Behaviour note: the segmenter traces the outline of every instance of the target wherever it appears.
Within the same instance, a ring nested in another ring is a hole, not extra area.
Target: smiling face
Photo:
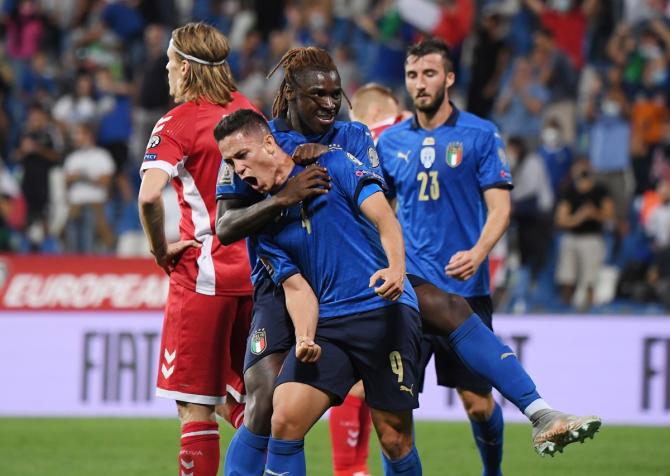
[[[405,64],[405,82],[406,88],[415,106],[418,111],[430,114],[435,113],[442,105],[448,97],[448,88],[454,83],[455,77],[453,72],[446,73],[444,60],[439,53],[430,53],[423,56],[409,56]]]
[[[277,146],[271,134],[265,134],[261,131],[250,131],[242,129],[227,136],[217,143],[224,160],[232,166],[236,174],[255,190],[261,193],[269,193],[276,185],[276,178],[280,163],[276,158]]]
[[[320,135],[325,133],[331,128],[340,109],[342,98],[342,91],[339,73],[335,70],[307,69],[298,73],[295,79],[296,83],[289,100],[289,113],[293,128],[307,135]]]

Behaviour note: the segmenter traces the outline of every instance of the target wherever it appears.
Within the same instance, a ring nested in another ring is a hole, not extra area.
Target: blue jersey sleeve
[[[372,135],[366,125],[356,122],[350,123],[349,131],[347,135],[347,143],[343,148],[351,153],[374,171],[381,175],[380,162],[374,143]]]
[[[350,153],[342,151],[332,151],[333,157],[328,161],[327,168],[333,182],[344,195],[358,208],[360,195],[366,184],[375,183],[381,188],[385,190],[386,186],[383,177],[378,173],[364,164]]]
[[[216,199],[235,198],[241,198],[254,203],[258,202],[264,199],[264,195],[257,192],[235,174],[232,166],[228,163],[222,160],[219,171],[216,187]]]
[[[358,196],[357,203],[359,209],[364,201],[375,193],[379,192],[383,192],[382,188],[378,183],[374,182],[367,182],[363,187]]]
[[[257,246],[257,251],[259,259],[265,267],[269,275],[275,284],[279,285],[291,276],[300,273],[300,271],[290,258],[285,251],[278,247],[270,235],[263,234],[258,237]]]
[[[504,145],[499,135],[494,129],[483,134],[478,166],[477,173],[477,179],[481,190],[493,188],[502,188],[509,189],[513,188],[512,177],[510,170],[510,165],[506,155]]]
[[[384,138],[384,134],[378,139],[377,147],[377,151],[379,155],[380,159],[380,166],[386,185],[386,189],[385,193],[386,197],[390,200],[396,198],[396,190],[394,181],[387,168],[388,163],[384,163],[387,162],[385,158],[389,152],[388,149],[389,149]]]

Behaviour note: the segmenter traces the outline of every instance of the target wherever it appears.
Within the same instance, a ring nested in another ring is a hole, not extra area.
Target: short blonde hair
[[[190,62],[190,66],[184,78],[179,84],[178,89],[175,94],[175,101],[182,102],[203,98],[215,104],[226,105],[231,102],[233,92],[237,90],[230,68],[227,62],[220,65],[205,65],[183,58]],[[203,23],[189,23],[171,32],[171,37],[175,47],[186,55],[190,55],[205,61],[217,62],[227,58],[230,48],[226,38],[218,29]],[[174,52],[181,57],[180,53]]]
[[[381,119],[372,117],[380,113],[385,116],[398,115],[400,111],[398,102],[391,89],[380,84],[376,83],[367,83],[355,91],[351,99],[351,114],[354,120],[362,122],[369,125],[368,122]]]

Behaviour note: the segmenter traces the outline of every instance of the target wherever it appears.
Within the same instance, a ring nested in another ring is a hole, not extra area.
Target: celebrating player
[[[202,24],[191,23],[173,31],[169,47],[167,68],[170,93],[179,105],[157,121],[148,143],[141,169],[143,175],[138,201],[143,226],[157,264],[170,275],[170,286],[162,334],[157,391],[158,396],[176,400],[179,417],[182,423],[180,461],[181,474],[212,476],[217,474],[219,463],[219,433],[214,411],[216,405],[226,403],[226,415],[235,427],[241,423],[243,407],[240,403],[243,392],[242,362],[252,305],[248,258],[242,241],[224,247],[214,237],[216,203],[212,192],[215,188],[221,156],[211,132],[222,116],[238,109],[253,107],[246,98],[237,92],[226,58],[229,52],[227,39],[215,28]],[[170,180],[178,193],[181,213],[180,230],[181,240],[172,244],[166,244],[162,190]]]
[[[354,159],[373,167],[378,166],[378,160],[369,131],[362,124],[334,121],[343,97],[338,71],[330,55],[324,49],[309,47],[291,49],[278,63],[284,70],[284,77],[273,106],[274,120],[270,121],[269,126],[277,142],[286,153],[293,153],[299,145],[309,143],[336,144],[350,153]],[[225,475],[262,475],[270,430],[274,384],[285,356],[294,342],[294,330],[285,307],[283,293],[277,291],[262,264],[258,261],[251,276],[254,286],[254,313],[245,361],[245,380],[247,395],[244,424],[233,437],[226,456]],[[230,243],[259,231],[264,225],[277,218],[283,210],[304,200],[327,192],[329,179],[325,169],[319,166],[310,167],[290,180],[280,192],[270,197],[253,189],[254,179],[242,180],[223,162],[224,178],[217,186],[217,234],[223,243]],[[365,452],[360,465],[367,473]],[[250,251],[255,248],[251,239]],[[312,149],[312,155],[321,151]]]
[[[405,68],[406,86],[416,108],[416,116],[386,130],[379,139],[378,147],[391,195],[398,198],[398,215],[406,240],[408,276],[416,291],[426,333],[444,336],[433,340],[439,384],[457,387],[471,421],[485,467],[485,474],[499,474],[502,455],[502,419],[500,410],[491,397],[490,383],[518,407],[533,423],[533,446],[539,454],[554,454],[566,445],[593,435],[601,425],[598,417],[578,417],[553,410],[540,398],[534,383],[521,366],[511,349],[502,343],[490,330],[492,309],[488,286],[487,256],[506,228],[509,220],[511,177],[503,146],[494,126],[490,123],[457,109],[449,102],[448,89],[455,79],[447,46],[438,40],[426,40],[408,50]],[[475,314],[467,305],[458,312],[445,311],[454,300],[454,294],[465,297]],[[462,368],[446,347],[451,347],[474,375]]]
[[[332,407],[329,416],[329,427],[331,440],[334,472],[336,476],[367,476],[369,472],[367,465],[369,450],[370,420],[370,412],[364,400],[364,389],[361,381],[354,385],[341,405]],[[356,90],[351,99],[351,107],[350,116],[352,121],[358,121],[369,127],[374,142],[383,130],[400,121],[402,117],[399,113],[399,105],[390,89],[375,83],[369,83]]]
[[[409,286],[403,290],[405,270],[404,246],[400,226],[382,192],[383,178],[350,154],[335,146],[319,159],[332,177],[330,191],[290,207],[259,236],[258,253],[274,283],[284,287],[287,307],[295,327],[295,340],[278,376],[273,402],[272,436],[269,442],[266,474],[305,475],[304,435],[333,403],[341,401],[355,382],[362,377],[373,419],[383,450],[388,475],[421,475],[421,466],[412,438],[412,409],[418,406],[415,390],[420,334],[420,320],[413,290]],[[239,111],[222,119],[214,132],[224,160],[232,162],[236,175],[262,193],[275,193],[302,169],[279,147],[263,117],[252,111]]]

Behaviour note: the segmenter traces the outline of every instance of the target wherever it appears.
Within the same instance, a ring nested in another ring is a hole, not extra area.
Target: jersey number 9
[[[389,354],[391,369],[393,373],[397,376],[398,383],[402,383],[404,375],[402,359],[400,354],[398,351],[394,351]]]

